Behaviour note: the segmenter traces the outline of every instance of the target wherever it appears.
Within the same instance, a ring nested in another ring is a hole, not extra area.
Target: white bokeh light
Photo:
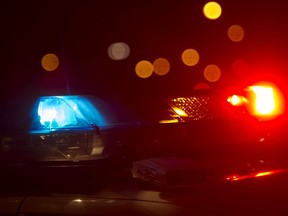
[[[116,60],[121,60],[125,59],[129,56],[130,52],[130,50],[129,46],[125,43],[121,42],[117,42],[110,45],[108,49],[108,54],[111,59]]]

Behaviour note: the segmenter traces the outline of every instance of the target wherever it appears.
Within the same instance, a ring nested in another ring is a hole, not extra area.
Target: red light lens
[[[231,105],[236,106],[246,106],[247,109],[250,115],[255,116],[261,119],[272,119],[284,113],[284,98],[280,90],[276,86],[271,83],[264,82],[254,84],[245,89],[245,96],[233,95],[227,98],[227,100]]]
[[[283,114],[284,110],[284,101],[283,96],[280,90],[274,85],[270,83],[261,83],[251,86],[250,85],[247,89],[249,93],[248,96],[250,100],[250,105],[249,109],[251,115],[257,116],[265,118],[273,118]]]

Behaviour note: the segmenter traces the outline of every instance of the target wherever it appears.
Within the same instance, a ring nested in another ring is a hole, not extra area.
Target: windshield
[[[286,12],[287,4],[284,0],[274,1],[227,0],[211,1],[198,1],[194,0],[172,1],[148,0],[144,1],[70,0],[33,1],[5,0],[0,3],[1,49],[0,68],[1,72],[0,127],[0,195],[24,196],[16,215],[38,215],[24,210],[30,197],[34,204],[39,197],[75,194],[122,199],[146,200],[192,207],[194,201],[205,200],[202,204],[203,210],[208,206],[226,215],[233,213],[233,208],[228,209],[214,202],[218,198],[208,194],[211,188],[223,201],[238,200],[237,213],[247,213],[252,208],[243,197],[254,197],[259,201],[251,212],[255,213],[261,202],[273,204],[272,195],[283,197],[283,191],[288,192],[285,183],[288,168],[287,153],[287,62],[288,36]],[[264,192],[259,196],[259,191],[271,187],[269,201],[263,202]],[[79,200],[78,204],[93,205],[97,202]],[[42,206],[59,205],[47,199]],[[242,202],[247,211],[240,212]],[[274,189],[278,182],[283,188]],[[252,188],[250,196],[244,194]],[[279,199],[275,206],[284,201]],[[28,203],[27,209],[34,209]]]

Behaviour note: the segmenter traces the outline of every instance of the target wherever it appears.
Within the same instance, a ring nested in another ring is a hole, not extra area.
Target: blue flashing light
[[[32,112],[32,116],[33,120],[31,129],[36,132],[36,130],[42,130],[76,128],[89,128],[93,125],[102,126],[106,126],[107,122],[103,115],[97,107],[94,100],[93,103],[88,97],[82,96],[72,96],[46,96],[40,97],[36,103]]]
[[[69,104],[65,102],[65,100],[57,98],[47,98],[49,99],[44,99],[40,100],[38,107],[38,114],[40,117],[40,122],[42,126],[53,128],[61,128],[65,126],[72,126],[77,124],[76,116],[77,114]]]

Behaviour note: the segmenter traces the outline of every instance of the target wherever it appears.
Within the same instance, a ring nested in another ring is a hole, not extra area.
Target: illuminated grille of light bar
[[[205,96],[200,96],[202,97],[196,96],[198,97],[187,97],[175,98],[171,99],[171,107],[175,109],[175,107],[184,111],[191,120],[210,119],[212,119],[216,117],[216,116],[219,117],[220,112],[217,112],[215,108],[220,105],[221,105],[219,102],[217,103],[216,99],[212,99],[211,97]]]

